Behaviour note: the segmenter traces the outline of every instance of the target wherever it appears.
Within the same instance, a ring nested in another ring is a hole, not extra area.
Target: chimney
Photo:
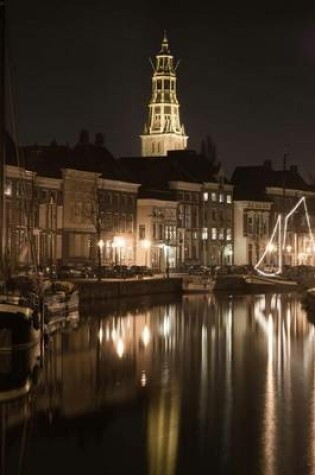
[[[263,163],[264,168],[268,169],[272,169],[272,165],[271,160],[265,160]]]
[[[81,130],[79,137],[79,144],[88,144],[89,142],[89,132],[87,130],[83,129],[84,130]]]
[[[96,133],[95,138],[95,145],[98,146],[104,146],[104,135],[101,133]]]

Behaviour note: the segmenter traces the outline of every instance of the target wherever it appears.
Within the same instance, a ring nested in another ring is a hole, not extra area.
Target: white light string
[[[281,215],[278,215],[278,217],[275,225],[270,239],[266,247],[264,252],[259,260],[254,267],[257,272],[262,275],[267,277],[270,276],[276,276],[279,272],[278,270],[277,273],[266,273],[258,268],[261,263],[265,257],[268,251],[272,245],[272,242],[279,226],[280,224],[281,219]]]
[[[279,214],[275,225],[270,239],[267,245],[263,254],[254,267],[255,269],[260,275],[274,277],[281,273],[282,269],[281,241],[282,229],[281,223],[282,219],[281,215]],[[279,228],[278,243],[278,257],[279,267],[277,271],[271,273],[267,273],[263,271],[258,268],[264,259],[268,251],[272,245],[272,242],[274,238],[278,228]],[[299,207],[303,203],[309,233],[310,239],[312,243],[313,251],[315,251],[315,241],[313,233],[311,228],[310,219],[306,202],[306,198],[303,196],[285,217],[284,219],[283,234],[283,239],[282,250],[284,250],[286,245],[287,237],[288,220],[292,215]]]

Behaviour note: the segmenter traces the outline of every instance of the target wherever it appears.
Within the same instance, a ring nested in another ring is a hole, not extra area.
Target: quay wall
[[[101,281],[89,280],[76,280],[75,282],[79,289],[80,297],[80,302],[91,301],[105,301],[111,299],[116,299],[158,294],[175,293],[182,293],[182,278],[152,278],[154,279],[130,280]]]

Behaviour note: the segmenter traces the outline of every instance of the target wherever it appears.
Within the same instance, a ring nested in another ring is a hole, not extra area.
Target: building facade
[[[175,268],[177,264],[178,253],[177,240],[177,202],[171,199],[143,198],[138,198],[138,210],[137,214],[138,220],[138,232],[137,241],[138,245],[137,254],[137,264],[149,266],[156,271],[166,271],[167,268]]]
[[[265,161],[262,166],[244,167],[236,167],[232,179],[235,189],[235,204],[234,209],[235,231],[234,235],[236,263],[254,265],[262,258],[261,266],[278,268],[284,265],[314,264],[314,240],[312,229],[315,213],[315,189],[307,183],[299,173],[297,167],[293,165],[288,169],[274,170],[270,161]]]

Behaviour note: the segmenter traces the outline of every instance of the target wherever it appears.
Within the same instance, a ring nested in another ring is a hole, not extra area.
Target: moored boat
[[[232,291],[249,292],[282,292],[298,290],[298,282],[279,276],[264,276],[254,273],[251,274],[246,274],[240,275],[234,274],[217,276],[214,285],[214,290]]]
[[[44,312],[44,330],[46,333],[50,333],[55,330],[60,326],[62,326],[67,323],[77,323],[79,318],[79,292],[77,287],[74,283],[66,281],[49,281],[43,294]]]
[[[303,299],[303,304],[305,308],[306,308],[308,312],[310,317],[312,317],[311,319],[315,321],[315,287],[308,289],[305,293]]]
[[[40,341],[40,324],[39,315],[36,310],[29,307],[15,304],[4,303],[0,303],[0,352],[8,352],[16,350],[23,350],[34,346]]]
[[[6,292],[2,292],[0,296],[0,301],[12,304],[28,306],[29,308],[34,310],[38,309],[38,314],[43,314],[44,323],[43,328],[44,332],[49,333],[68,322],[77,322],[79,317],[79,292],[77,287],[74,283],[62,280],[40,279],[33,277],[23,276],[10,279],[6,288]]]

